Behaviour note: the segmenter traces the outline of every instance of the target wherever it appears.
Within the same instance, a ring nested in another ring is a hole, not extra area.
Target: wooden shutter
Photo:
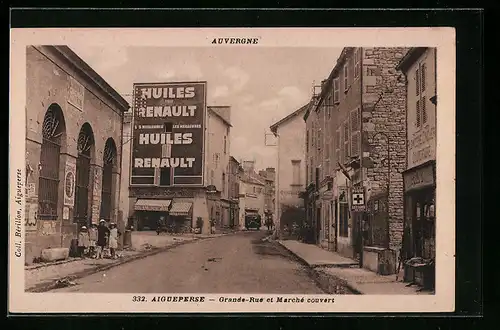
[[[339,78],[335,78],[334,81],[334,103],[338,103],[339,101]]]
[[[421,100],[421,114],[422,124],[425,124],[427,121],[427,111],[426,106],[427,100],[423,97]]]
[[[421,91],[423,92],[425,91],[426,83],[426,67],[425,63],[423,63],[420,68],[420,73]]]
[[[335,141],[335,161],[337,162],[341,162],[342,161],[341,146],[341,134],[340,129],[338,129],[336,130]],[[335,165],[336,167],[338,166],[336,162]]]
[[[344,163],[345,163],[349,162],[350,158],[350,144],[349,146],[350,141],[349,122],[349,120],[347,120],[344,124],[343,126],[344,130],[344,148],[343,152],[344,156]]]
[[[350,115],[351,125],[351,130],[350,134],[351,140],[351,145],[350,143],[351,150],[350,155],[353,156],[359,156],[360,154],[360,144],[361,118],[360,109],[358,108],[354,110],[352,110]]]
[[[420,104],[420,100],[419,98],[416,102],[416,126],[419,127],[421,126],[421,117]]]
[[[420,71],[417,67],[415,74],[415,78],[416,82],[415,86],[416,90],[415,89],[416,93],[417,97],[420,93]]]

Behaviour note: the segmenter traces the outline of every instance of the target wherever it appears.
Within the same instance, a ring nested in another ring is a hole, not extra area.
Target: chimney
[[[269,167],[265,170],[268,180],[276,181],[275,180],[276,175],[275,171],[275,168]]]
[[[255,161],[251,160],[246,160],[244,161],[243,161],[242,165],[245,172],[253,172],[254,170],[255,165]]]

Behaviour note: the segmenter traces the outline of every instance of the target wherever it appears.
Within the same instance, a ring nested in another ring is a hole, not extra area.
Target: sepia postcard
[[[454,28],[344,28],[50,29],[11,29],[10,79],[9,238],[9,313],[219,313],[452,312],[455,307],[455,34]]]

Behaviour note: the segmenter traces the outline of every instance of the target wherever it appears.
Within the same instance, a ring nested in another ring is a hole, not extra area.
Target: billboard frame
[[[130,174],[129,179],[129,188],[142,187],[166,188],[171,187],[176,188],[198,188],[205,187],[206,171],[206,160],[207,130],[207,110],[208,112],[207,98],[208,90],[207,85],[207,81],[202,80],[198,81],[175,81],[149,82],[133,83],[132,102],[131,137],[132,135],[131,143],[129,171]],[[172,181],[170,186],[161,186],[156,181],[156,169],[154,167],[153,184],[132,184],[132,177],[151,177],[149,176],[136,176],[132,175],[134,166],[133,161],[135,129],[136,105],[135,106],[136,98],[136,88],[141,86],[162,85],[174,85],[177,84],[181,84],[186,85],[190,84],[203,85],[204,89],[203,120],[203,130],[202,135],[203,139],[201,155],[201,175],[197,176],[189,176],[183,175],[175,176],[172,171]],[[197,177],[201,178],[201,183],[189,184],[175,184],[175,177]]]

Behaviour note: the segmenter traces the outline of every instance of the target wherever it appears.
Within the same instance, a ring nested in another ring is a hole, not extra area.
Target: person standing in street
[[[107,244],[107,240],[109,236],[110,231],[108,227],[106,225],[106,221],[103,219],[101,219],[97,228],[97,257],[98,259],[102,259]]]
[[[118,237],[120,234],[115,223],[111,223],[110,225],[109,234],[109,249],[110,247],[111,258],[115,259],[116,257],[116,250],[118,247]]]
[[[89,246],[89,237],[88,233],[87,228],[86,226],[82,226],[78,237],[78,256],[84,259],[86,250]]]
[[[91,224],[89,230],[88,229],[89,237],[89,255],[91,258],[95,258],[97,237],[97,227],[95,224]]]

